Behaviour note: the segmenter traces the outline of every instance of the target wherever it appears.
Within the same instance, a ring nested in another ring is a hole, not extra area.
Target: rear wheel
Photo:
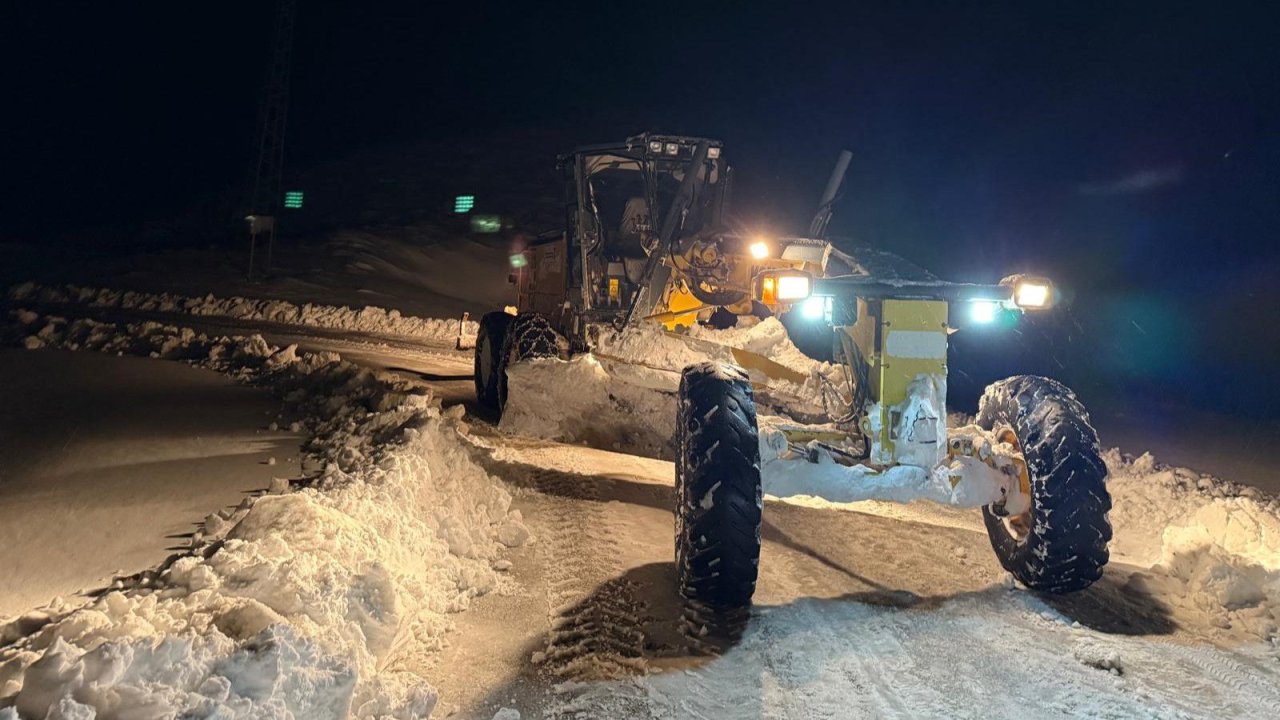
[[[527,360],[541,358],[558,356],[557,334],[545,317],[537,313],[523,313],[512,318],[506,332],[497,375],[497,397],[499,410],[505,407],[508,395],[508,380],[506,372],[510,365]]]
[[[1108,544],[1113,533],[1107,515],[1112,504],[1105,483],[1107,469],[1099,454],[1098,440],[1084,407],[1069,389],[1052,379],[1034,376],[1016,376],[988,386],[981,400],[976,424],[1016,440],[1025,459],[1031,504],[1027,511],[1015,517],[1004,514],[989,505],[982,510],[991,543],[1003,567],[1031,589],[1061,594],[1086,588],[1100,578],[1109,557]]]
[[[680,592],[692,604],[714,610],[731,610],[749,607],[755,588],[761,544],[762,498],[757,422],[751,385],[744,370],[727,364],[710,362],[689,366],[683,371],[679,393],[680,402],[677,429],[676,493],[675,526],[676,562]]]
[[[508,328],[514,316],[504,312],[491,312],[482,316],[479,325],[474,354],[474,377],[477,399],[481,406],[491,409],[498,409],[498,369],[501,363],[501,355]]]

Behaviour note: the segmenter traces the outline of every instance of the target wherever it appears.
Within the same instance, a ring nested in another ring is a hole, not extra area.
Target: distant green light
[[[524,267],[528,264],[528,260],[523,253],[517,253],[509,256],[510,263],[512,268],[519,269]]]
[[[455,197],[454,212],[457,213],[466,213],[473,209],[475,205],[475,197],[472,195],[459,195]]]
[[[288,209],[300,209],[303,207],[304,197],[304,193],[301,191],[287,191],[285,194],[284,203],[284,207]]]
[[[473,214],[470,219],[471,232],[489,234],[501,232],[502,227],[502,221],[500,216],[495,215]]]

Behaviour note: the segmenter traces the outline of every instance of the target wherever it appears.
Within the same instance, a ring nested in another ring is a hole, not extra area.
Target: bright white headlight
[[[778,278],[777,297],[779,301],[794,302],[807,298],[811,292],[810,277],[802,275],[783,275]]]
[[[994,321],[996,318],[1001,306],[997,302],[985,300],[971,301],[969,310],[970,318],[974,323],[981,324],[988,324]]]
[[[1025,281],[1018,284],[1015,289],[1014,298],[1015,304],[1023,308],[1042,308],[1048,306],[1051,298],[1051,289],[1048,284],[1040,282]]]
[[[753,258],[758,259],[763,259],[769,256],[769,245],[763,241],[756,241],[750,245],[749,250]]]
[[[801,304],[801,315],[806,319],[812,320],[825,319],[829,320],[832,307],[832,298],[828,296],[811,296]]]

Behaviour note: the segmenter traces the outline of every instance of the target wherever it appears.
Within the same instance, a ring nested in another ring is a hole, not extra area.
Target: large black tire
[[[508,329],[515,317],[505,312],[489,312],[480,319],[474,354],[474,378],[478,403],[483,407],[493,410],[498,408],[499,369],[501,365],[502,352]]]
[[[760,534],[763,502],[756,414],[751,385],[744,370],[724,363],[706,362],[684,368],[680,385],[677,433],[675,536],[677,572],[680,592],[690,603],[716,611],[748,608],[756,585],[761,544]]]
[[[977,424],[987,431],[1006,426],[1013,430],[1026,460],[1031,490],[1031,509],[1019,518],[1001,517],[990,506],[982,509],[991,543],[1003,567],[1030,589],[1062,594],[1083,589],[1099,579],[1109,558],[1108,544],[1113,532],[1107,515],[1112,503],[1105,482],[1108,471],[1100,456],[1097,434],[1089,422],[1088,414],[1073,392],[1055,380],[1036,376],[1015,376],[988,386],[980,402]]]
[[[500,362],[497,381],[498,397],[498,407],[500,411],[506,406],[508,394],[507,368],[514,363],[532,359],[559,356],[557,334],[547,319],[538,313],[523,313],[514,317],[507,329]]]

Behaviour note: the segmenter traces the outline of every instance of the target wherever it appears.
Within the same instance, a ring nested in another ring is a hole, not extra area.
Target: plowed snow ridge
[[[436,692],[411,673],[384,671],[381,662],[408,638],[420,654],[438,647],[451,623],[447,616],[506,581],[492,566],[507,545],[521,545],[529,536],[505,489],[476,465],[459,435],[469,430],[457,412],[443,413],[426,386],[345,363],[332,353],[310,354],[270,346],[260,337],[214,339],[154,322],[118,327],[83,319],[70,322],[19,311],[14,315],[26,325],[26,345],[130,353],[186,360],[273,387],[313,433],[307,450],[324,470],[316,477],[278,484],[274,494],[247,501],[236,511],[209,516],[187,552],[157,571],[120,581],[119,588],[82,607],[57,606],[25,615],[0,628],[6,647],[0,654],[0,705],[0,718],[115,717],[148,708],[148,717],[370,717],[419,718],[431,713]]]
[[[241,320],[256,320],[303,326],[396,335],[450,343],[458,337],[460,320],[404,316],[398,310],[369,306],[358,310],[347,307],[307,303],[300,305],[281,300],[254,299],[242,297],[218,298],[211,294],[201,297],[191,297],[169,293],[147,293],[70,285],[51,287],[28,282],[12,287],[8,294],[11,301],[56,305],[77,304],[95,307],[222,317]],[[463,324],[463,335],[474,336],[478,327],[474,320]]]

